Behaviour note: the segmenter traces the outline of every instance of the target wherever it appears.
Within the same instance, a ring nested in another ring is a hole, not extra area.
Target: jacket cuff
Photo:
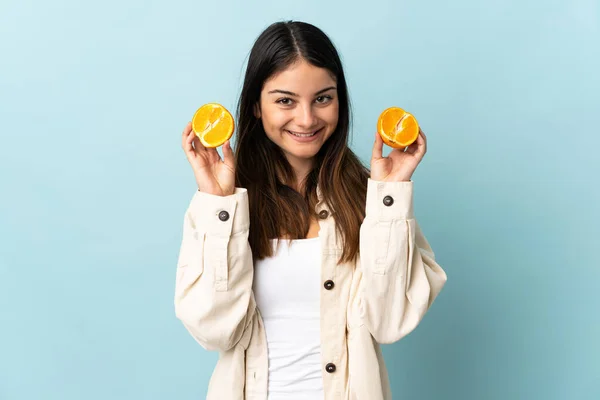
[[[219,196],[197,191],[193,197],[189,208],[189,212],[196,229],[205,232],[211,236],[228,237],[249,229],[249,218],[248,195],[246,188],[236,188],[234,194],[227,196]]]
[[[366,217],[379,220],[410,219],[414,219],[413,204],[413,181],[393,182],[388,182],[374,181],[369,178],[367,188],[366,211]]]

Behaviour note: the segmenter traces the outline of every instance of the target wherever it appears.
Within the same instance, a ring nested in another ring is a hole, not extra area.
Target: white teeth
[[[290,131],[287,131],[290,133],[295,136],[300,137],[311,137],[315,135],[318,131],[312,132],[314,133],[306,134],[301,134]]]

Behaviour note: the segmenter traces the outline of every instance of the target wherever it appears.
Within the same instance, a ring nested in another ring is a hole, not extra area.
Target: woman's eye
[[[332,99],[332,97],[327,95],[323,95],[325,96],[320,96],[316,98],[316,102],[321,104],[326,103]]]
[[[280,99],[276,102],[282,105],[291,105],[292,101],[290,98],[284,98]]]

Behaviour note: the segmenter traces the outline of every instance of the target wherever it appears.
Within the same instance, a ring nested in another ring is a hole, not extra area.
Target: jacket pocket
[[[204,272],[204,251],[205,233],[201,232],[194,232],[193,234],[183,239],[182,247],[178,264],[178,286],[185,288],[189,287],[197,281]]]
[[[229,237],[207,236],[205,242],[204,262],[208,263],[209,267],[214,275],[214,289],[218,292],[223,292],[228,290],[229,276],[229,254],[228,250],[230,239]]]
[[[392,221],[379,221],[375,229],[374,247],[375,255],[375,264],[373,269],[373,273],[381,275],[385,275],[387,269],[390,244],[390,238],[392,225]]]

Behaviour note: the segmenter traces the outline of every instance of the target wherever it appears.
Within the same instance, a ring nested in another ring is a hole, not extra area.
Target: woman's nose
[[[298,114],[296,117],[296,123],[300,128],[308,130],[316,125],[316,116],[313,109],[310,105],[298,107]]]

